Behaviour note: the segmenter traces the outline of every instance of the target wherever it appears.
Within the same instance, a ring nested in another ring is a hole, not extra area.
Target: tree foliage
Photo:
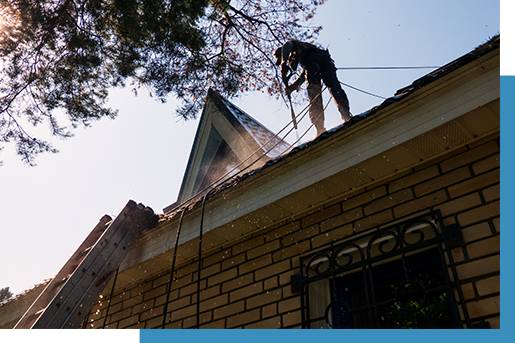
[[[13,296],[12,292],[10,292],[9,287],[3,287],[5,288],[0,288],[0,302],[1,302],[10,298]]]
[[[48,141],[31,133],[33,126],[48,125],[53,136],[69,137],[74,127],[86,125],[104,117],[115,117],[116,111],[106,104],[111,87],[131,87],[135,92],[141,88],[147,89],[151,95],[164,102],[170,94],[183,101],[176,114],[185,119],[196,117],[208,88],[212,87],[229,97],[248,91],[259,90],[278,95],[280,85],[271,56],[274,49],[290,38],[313,41],[320,29],[309,24],[317,8],[325,0],[45,0],[0,0],[0,98],[0,147],[10,142],[16,144],[17,151],[25,162],[32,164],[37,153],[55,150]]]

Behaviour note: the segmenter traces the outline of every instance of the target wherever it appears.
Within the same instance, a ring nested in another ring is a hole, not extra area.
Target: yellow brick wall
[[[299,327],[301,323],[300,296],[291,293],[290,277],[299,272],[299,257],[312,250],[351,236],[356,233],[429,209],[440,209],[445,224],[459,223],[462,230],[466,246],[452,250],[465,299],[465,305],[473,322],[487,321],[491,327],[499,327],[499,144],[497,136],[460,149],[434,161],[427,163],[386,182],[373,186],[347,198],[329,203],[310,214],[297,218],[286,224],[258,233],[242,241],[205,256],[201,276],[201,326],[215,328],[252,328]],[[151,328],[160,327],[168,277],[167,273],[158,275],[113,296],[107,320],[107,328],[126,328],[130,327]],[[166,328],[194,327],[196,311],[196,260],[179,267],[170,297]],[[105,294],[91,313],[87,326],[97,328],[102,326],[106,314],[107,298]]]

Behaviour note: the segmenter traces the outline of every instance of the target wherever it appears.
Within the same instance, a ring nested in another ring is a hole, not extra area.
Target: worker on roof
[[[285,85],[287,97],[295,90],[297,90],[307,79],[308,83],[307,90],[310,103],[309,112],[310,118],[317,131],[317,136],[325,131],[321,80],[326,85],[335,101],[342,118],[344,122],[350,120],[350,115],[349,102],[346,94],[342,88],[336,74],[336,67],[328,51],[319,48],[312,44],[295,40],[289,40],[275,51],[276,64],[281,67],[281,77]],[[295,72],[299,64],[303,67],[303,71],[295,82],[289,85],[289,80]]]

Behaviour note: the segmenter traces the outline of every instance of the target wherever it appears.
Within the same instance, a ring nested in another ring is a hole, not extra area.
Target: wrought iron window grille
[[[472,327],[465,307],[461,309],[462,319],[457,305],[464,303],[455,264],[450,249],[460,246],[463,242],[460,228],[456,226],[444,227],[439,211],[433,211],[399,222],[395,222],[354,236],[325,248],[301,257],[301,273],[292,278],[292,291],[301,294],[302,316],[302,327],[307,328],[444,328]]]

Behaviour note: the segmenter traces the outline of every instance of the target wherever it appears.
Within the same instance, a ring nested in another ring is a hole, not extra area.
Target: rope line
[[[236,174],[229,176],[233,172],[257,153],[264,149],[270,142],[275,139],[291,124],[296,120],[299,122],[305,117],[305,113],[316,99],[327,89],[326,85],[323,90],[315,97],[294,117],[295,119],[290,120],[284,127],[265,143],[246,158],[230,170],[214,181],[190,197],[179,204],[174,208],[179,208],[187,204],[212,187],[216,186],[218,182],[223,181],[225,182],[229,180],[256,163],[260,159],[276,147],[281,141],[276,142],[273,146],[264,153],[260,155],[257,159],[242,170],[241,170]],[[387,98],[383,96],[369,92],[346,83],[340,82],[342,85],[371,96],[385,100]],[[282,137],[282,141],[293,131],[293,127]],[[228,176],[227,179],[223,179]],[[300,119],[296,119],[300,117]]]
[[[379,98],[384,100],[388,98],[386,97],[369,92],[351,85],[340,81],[340,85],[341,84],[345,86],[355,90],[371,96]]]

